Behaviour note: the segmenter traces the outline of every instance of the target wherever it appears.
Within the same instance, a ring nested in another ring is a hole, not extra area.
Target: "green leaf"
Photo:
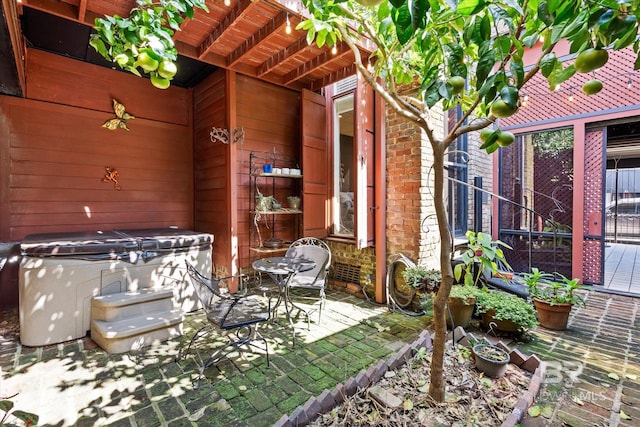
[[[620,419],[625,420],[630,420],[633,419],[622,410],[620,412]]]
[[[401,7],[405,2],[407,0],[389,0],[392,5],[397,9]]]
[[[408,5],[405,4],[401,7],[397,9],[395,14],[393,16],[395,17],[394,21],[396,26],[396,33],[398,40],[401,44],[406,44],[410,40],[414,33],[411,14]]]
[[[414,30],[421,29],[425,27],[426,21],[426,14],[429,9],[430,5],[427,0],[414,0],[411,4],[411,8],[412,24]]]
[[[409,399],[405,399],[403,406],[404,410],[408,411],[412,410],[414,406],[412,401]]]
[[[524,68],[522,62],[518,61],[512,60],[510,67],[510,71],[512,76],[514,80],[515,87],[521,87],[524,79]]]
[[[620,379],[618,375],[614,373],[609,373],[608,376],[608,378],[612,379],[616,381],[618,381]]]
[[[539,416],[541,414],[541,410],[540,406],[536,405],[532,406],[527,410],[528,415],[534,418]]]
[[[495,53],[493,50],[489,50],[479,59],[476,71],[476,88],[480,89],[485,81],[489,75],[495,64]]]
[[[500,98],[508,105],[513,108],[517,108],[519,100],[519,92],[517,88],[513,86],[504,86],[500,92]],[[487,246],[489,245],[484,245]]]
[[[573,64],[563,69],[557,69],[549,76],[548,80],[552,88],[566,81],[572,77],[575,73],[575,69]]]
[[[501,147],[496,143],[495,143],[488,147],[487,146],[486,152],[489,154],[491,154],[499,149]]]
[[[555,53],[551,52],[545,55],[544,55],[540,62],[540,68],[541,72],[544,77],[548,78],[554,70],[558,61]]]
[[[549,419],[553,416],[554,408],[553,406],[549,406],[545,405],[542,410],[541,415],[545,418]]]
[[[0,410],[5,411],[3,412],[8,412],[13,408],[14,404],[12,401],[8,400],[0,400]]]
[[[39,416],[38,415],[19,410],[16,410],[12,412],[12,416],[13,416],[19,419],[25,423],[25,425],[31,425],[36,426],[38,422],[39,418]]]
[[[464,16],[470,16],[477,13],[484,8],[485,4],[486,4],[484,0],[462,0],[458,5],[456,10],[460,14]]]

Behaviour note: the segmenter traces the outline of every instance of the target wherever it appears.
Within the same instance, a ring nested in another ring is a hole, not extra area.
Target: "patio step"
[[[147,346],[182,334],[183,311],[174,305],[172,289],[155,290],[151,289],[138,290],[93,297],[91,305],[91,339],[108,353],[121,353]]]

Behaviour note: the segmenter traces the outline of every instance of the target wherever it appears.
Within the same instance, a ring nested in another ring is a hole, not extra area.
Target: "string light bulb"
[[[331,50],[331,53],[334,55],[338,54],[337,53],[337,47],[338,46],[334,45]]]
[[[231,3],[231,0],[224,0],[224,5],[227,7],[229,7]]]
[[[573,89],[571,89],[570,94],[568,98],[569,103],[574,101]]]
[[[633,84],[632,80],[631,75],[629,75],[627,83],[627,88],[630,89],[631,89]]]
[[[371,58],[368,58],[367,63],[367,70],[371,73],[373,73],[374,69],[374,67]]]
[[[287,13],[286,24],[285,30],[286,34],[291,34],[292,30],[290,21],[289,17],[289,13],[288,15]]]

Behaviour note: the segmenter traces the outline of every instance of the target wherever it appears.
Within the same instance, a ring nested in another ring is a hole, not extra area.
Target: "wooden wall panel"
[[[178,88],[166,92],[156,89],[146,80],[47,53],[28,50],[27,95],[38,99],[28,99],[0,96],[0,120],[2,124],[0,175],[0,205],[3,219],[0,223],[0,240],[16,241],[31,233],[93,230],[98,229],[163,227],[174,225],[184,228],[193,228],[193,151],[191,117],[191,91]],[[101,127],[103,122],[115,116],[110,106],[112,97],[122,100],[135,119],[128,122],[130,132],[122,130],[110,131]],[[102,182],[107,165],[117,169],[122,190],[116,190],[113,184]],[[51,69],[64,70],[56,75],[51,73]],[[148,102],[146,97],[153,93],[153,100]]]
[[[28,48],[27,55],[26,98],[108,112],[112,112],[112,98],[116,98],[127,107],[130,113],[137,117],[189,126],[191,119],[191,94],[189,90],[172,86],[165,90],[158,89],[152,86],[148,79],[144,79],[127,72],[112,70],[95,65],[72,60],[62,56]]]
[[[238,231],[240,266],[246,268],[250,267],[251,255],[249,251],[249,229],[254,218],[249,212],[249,184],[249,156],[252,151],[261,153],[273,151],[300,159],[300,93],[253,79],[249,77],[238,75],[237,80],[237,125],[244,127],[245,139],[238,153],[237,172],[236,178],[238,183]],[[289,218],[289,222],[281,221],[275,231],[278,237],[284,239],[292,239],[293,218]],[[276,189],[276,196],[281,201],[286,202],[286,196],[290,194],[286,188]]]
[[[210,133],[213,127],[227,128],[226,97],[226,74],[225,70],[219,70],[200,83],[194,90],[194,136],[195,180],[194,184],[195,192],[195,223],[198,230],[209,232],[214,235],[213,264],[218,273],[228,272],[230,261],[228,254],[231,243],[230,236],[229,201],[230,194],[227,177],[230,169],[227,158],[228,145],[210,142]]]

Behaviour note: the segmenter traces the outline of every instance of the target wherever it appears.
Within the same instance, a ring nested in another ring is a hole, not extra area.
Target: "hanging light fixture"
[[[231,3],[231,1],[229,0],[224,0],[224,5],[227,7],[229,7]]]
[[[337,53],[337,47],[338,46],[334,45],[331,50],[331,53],[334,55],[338,54]]]
[[[287,12],[286,25],[285,30],[286,34],[291,34],[292,30],[290,21],[289,16],[289,15]]]

